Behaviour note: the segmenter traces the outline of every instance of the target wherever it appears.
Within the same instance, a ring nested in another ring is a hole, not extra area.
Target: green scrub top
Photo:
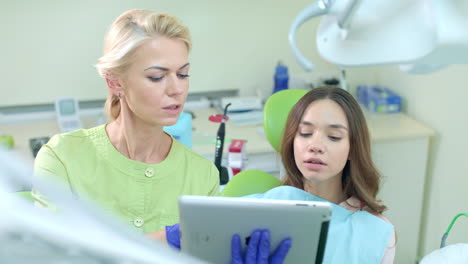
[[[172,139],[172,146],[165,160],[157,164],[149,164],[129,159],[116,150],[109,140],[104,125],[88,129],[84,129],[54,136],[48,143],[41,148],[35,160],[34,173],[36,177],[56,178],[62,181],[73,196],[94,200],[107,211],[117,215],[132,227],[145,233],[149,233],[163,229],[167,225],[172,225],[179,222],[177,200],[180,195],[218,195],[219,189],[219,172],[212,162],[197,154],[176,140]],[[33,196],[38,203],[47,203],[38,192],[33,190]]]

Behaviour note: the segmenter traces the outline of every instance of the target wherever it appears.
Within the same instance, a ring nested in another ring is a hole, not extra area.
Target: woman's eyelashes
[[[309,133],[299,132],[299,134],[301,137],[305,137],[306,138],[312,136],[312,133]]]
[[[162,81],[165,77],[165,75],[161,76],[148,76],[148,79],[153,82],[157,82]],[[191,76],[187,74],[183,74],[179,73],[181,74],[177,74],[177,77],[180,79],[185,79]]]
[[[157,82],[161,81],[164,77],[165,76],[149,76],[148,79],[153,82]]]
[[[341,136],[331,135],[326,136],[332,141],[339,141],[343,138]],[[311,132],[299,132],[299,136],[306,138],[310,137],[314,134]]]
[[[178,74],[178,76],[180,79],[184,79],[190,77],[190,75],[188,74]]]
[[[341,137],[333,136],[328,136],[330,140],[335,141],[340,141],[342,138]]]

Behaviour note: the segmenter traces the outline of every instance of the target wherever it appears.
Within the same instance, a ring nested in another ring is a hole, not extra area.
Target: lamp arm
[[[312,63],[303,56],[297,47],[296,42],[296,32],[298,28],[306,21],[314,17],[317,17],[326,14],[329,10],[333,3],[333,1],[329,0],[318,0],[300,12],[296,17],[291,25],[288,37],[290,46],[295,57],[299,64],[307,71],[311,71],[314,67]]]
[[[352,19],[355,14],[357,9],[358,9],[362,2],[362,0],[352,0],[346,7],[344,12],[338,18],[338,24],[341,29],[347,30],[349,27]]]

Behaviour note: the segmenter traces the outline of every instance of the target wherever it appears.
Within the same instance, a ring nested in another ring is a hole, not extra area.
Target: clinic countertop
[[[388,140],[394,140],[407,139],[421,137],[427,137],[431,136],[435,133],[432,129],[420,122],[415,120],[408,116],[402,113],[386,114],[373,114],[366,112],[365,113],[366,120],[370,131],[372,141],[376,142]]]
[[[427,137],[434,134],[433,130],[421,123],[401,113],[395,114],[375,114],[365,113],[373,142],[420,137]],[[59,132],[56,120],[49,120],[33,122],[12,124],[2,124],[0,127],[0,134],[6,134],[13,135],[15,142],[15,146],[14,151],[32,164],[33,159],[29,145],[29,138],[48,136],[49,137]],[[193,120],[193,150],[206,157],[211,157],[214,155],[216,134],[220,124],[211,122],[207,119],[210,115],[219,113],[214,109],[200,109],[194,111],[195,118]],[[250,154],[275,152],[267,141],[264,133],[262,125],[255,125],[237,126],[229,121],[226,124],[226,138],[223,152],[227,153],[229,145],[230,139],[243,139],[247,140],[246,151]],[[83,119],[83,127],[90,127],[94,126],[94,120],[88,119]]]
[[[417,121],[402,113],[390,114],[375,114],[364,112],[371,136],[372,142],[407,139],[421,137],[428,137],[433,135],[434,131],[422,123]],[[193,121],[193,150],[202,155],[206,156],[213,155],[215,146],[214,143],[219,124],[208,121],[210,115],[219,113],[214,109],[205,109],[194,111],[195,117]],[[246,145],[248,153],[258,153],[273,152],[274,150],[267,141],[264,135],[263,125],[237,126],[228,121],[226,124],[226,139],[224,149],[226,154],[230,139],[245,139],[249,142]]]
[[[215,123],[208,120],[209,117],[214,114],[218,114],[217,110],[213,109],[203,109],[194,111],[195,117],[192,125],[193,129],[192,138],[193,145],[192,146],[193,150],[204,156],[213,156],[215,151],[215,142],[216,136],[220,123]],[[225,123],[225,134],[224,153],[228,153],[229,144],[232,139],[240,139],[247,140],[246,149],[249,153],[262,153],[273,152],[275,151],[271,145],[267,142],[262,125],[247,125],[237,126],[230,121]]]

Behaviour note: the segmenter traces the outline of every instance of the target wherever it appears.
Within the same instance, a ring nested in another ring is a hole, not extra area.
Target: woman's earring
[[[119,91],[118,96],[118,98],[121,99],[121,93]]]

